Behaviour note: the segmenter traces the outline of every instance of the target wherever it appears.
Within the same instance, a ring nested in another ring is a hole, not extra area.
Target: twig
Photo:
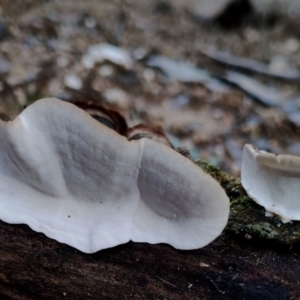
[[[214,281],[207,276],[206,278],[209,279],[209,280],[219,293],[223,294],[227,293],[225,291],[221,291],[218,287],[214,282]]]
[[[281,71],[274,72],[269,70],[269,66],[261,62],[251,59],[242,57],[238,57],[225,52],[219,51],[215,49],[206,50],[199,48],[200,52],[207,57],[216,62],[232,68],[235,68],[254,73],[257,73],[271,77],[283,80],[291,81],[295,81],[299,82],[300,78],[300,73],[297,69],[292,69]]]
[[[175,285],[157,276],[155,276],[155,277],[165,283],[170,285],[175,288],[177,288]]]

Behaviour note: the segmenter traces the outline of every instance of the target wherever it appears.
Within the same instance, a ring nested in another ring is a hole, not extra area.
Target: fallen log
[[[130,242],[120,246],[100,251],[94,254],[87,254],[48,238],[43,234],[34,232],[27,225],[13,225],[0,222],[0,299],[147,299],[272,299],[297,299],[298,295],[299,266],[300,262],[298,236],[299,224],[296,222],[278,227],[280,221],[275,218],[265,218],[263,209],[251,200],[245,193],[241,186],[240,181],[203,161],[196,163],[219,181],[231,199],[231,212],[229,222],[223,234],[209,245],[201,249],[190,251],[181,251],[164,244],[154,245]]]

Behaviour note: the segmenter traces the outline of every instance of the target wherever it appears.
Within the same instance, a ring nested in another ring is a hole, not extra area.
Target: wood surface
[[[298,245],[290,246],[255,238],[248,239],[243,235],[236,235],[230,231],[226,231],[211,244],[201,249],[192,251],[179,251],[167,245],[155,245],[136,243],[131,242],[117,247],[100,251],[94,254],[85,254],[75,249],[48,238],[43,234],[34,232],[27,225],[13,225],[0,222],[0,299],[127,299],[246,299],[257,300],[270,299],[274,300],[299,299],[300,264],[299,249]]]

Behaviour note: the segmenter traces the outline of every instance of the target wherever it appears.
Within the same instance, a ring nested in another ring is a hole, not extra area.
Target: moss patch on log
[[[229,221],[225,229],[226,230],[239,234],[247,234],[246,238],[256,238],[256,237],[273,240],[276,240],[282,243],[289,244],[291,245],[297,242],[300,242],[300,221],[295,221],[284,224],[277,216],[271,217],[265,217],[265,209],[252,200],[246,193],[242,186],[239,178],[236,178],[221,170],[217,167],[211,165],[207,162],[202,160],[197,160],[195,163],[219,182],[226,192],[230,200],[230,212]]]

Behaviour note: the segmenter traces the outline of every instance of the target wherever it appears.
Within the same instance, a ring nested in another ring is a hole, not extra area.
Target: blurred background
[[[66,101],[76,100],[93,101],[118,110],[125,116],[130,126],[141,123],[163,129],[175,147],[188,147],[193,159],[204,159],[230,173],[239,177],[243,144],[250,143],[267,151],[300,155],[300,45],[300,0],[294,0],[141,0],[114,0],[82,1],[2,0],[0,14],[0,119],[7,120],[15,118],[24,108],[40,98],[56,97]]]

